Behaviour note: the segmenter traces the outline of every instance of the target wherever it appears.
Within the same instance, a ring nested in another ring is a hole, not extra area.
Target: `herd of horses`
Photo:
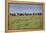
[[[18,16],[16,15],[21,16],[27,15],[25,16],[32,15],[42,15],[42,13],[10,13],[11,16]]]

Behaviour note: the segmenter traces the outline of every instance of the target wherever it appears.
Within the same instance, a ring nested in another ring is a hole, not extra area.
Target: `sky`
[[[9,4],[9,9],[10,13],[42,13],[42,5],[37,5],[25,4]]]

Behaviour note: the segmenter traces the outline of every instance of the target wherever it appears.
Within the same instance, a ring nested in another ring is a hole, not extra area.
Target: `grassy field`
[[[17,29],[37,29],[38,27],[38,29],[42,28],[42,16],[40,15],[32,15],[28,16],[9,16],[9,22],[8,26],[9,24],[8,29],[14,29],[12,30]]]

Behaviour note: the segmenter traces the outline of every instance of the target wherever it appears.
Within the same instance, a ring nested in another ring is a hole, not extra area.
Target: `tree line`
[[[21,16],[27,15],[25,16],[32,15],[42,15],[42,13],[10,13],[11,16],[18,16],[16,15]]]

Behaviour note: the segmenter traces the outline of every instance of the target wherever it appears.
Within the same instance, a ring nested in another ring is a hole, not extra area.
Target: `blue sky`
[[[42,5],[37,5],[25,4],[9,4],[9,9],[10,13],[42,13]]]

